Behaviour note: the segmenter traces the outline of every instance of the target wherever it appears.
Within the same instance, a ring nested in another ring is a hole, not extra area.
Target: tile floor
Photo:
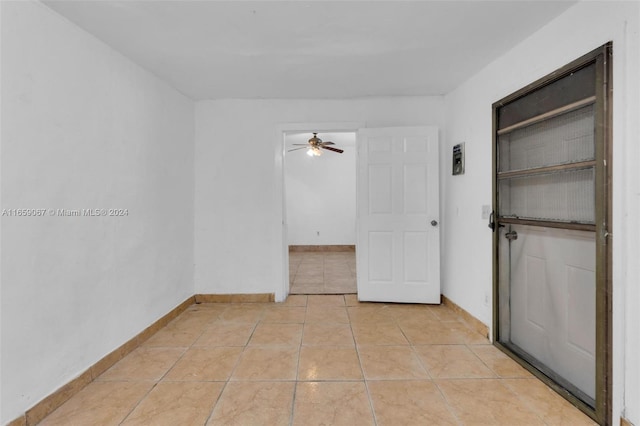
[[[356,268],[355,251],[347,252],[290,252],[289,257],[290,279],[290,294],[355,294],[357,290],[356,283]]]
[[[443,306],[358,303],[355,295],[291,295],[285,303],[257,304],[195,304],[45,419],[40,425],[398,425],[593,425],[589,419],[495,348],[483,337],[466,326],[454,312]]]

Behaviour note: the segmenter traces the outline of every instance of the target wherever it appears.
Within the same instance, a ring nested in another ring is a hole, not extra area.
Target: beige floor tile
[[[297,271],[296,276],[307,276],[305,277],[317,276],[322,277],[324,274],[324,269],[322,264],[315,264],[303,263],[299,265]]]
[[[343,295],[308,295],[307,307],[324,306],[345,306],[344,297]]]
[[[427,346],[416,346],[415,350],[432,378],[491,378],[496,377],[495,373],[491,370],[468,348],[464,345],[431,345]]]
[[[257,326],[248,344],[252,346],[259,345],[288,345],[299,346],[301,341],[303,325],[301,324],[282,324],[260,323]]]
[[[345,300],[346,306],[357,306],[361,303],[358,301],[358,297],[357,294],[347,294],[343,297],[345,297]]]
[[[357,306],[347,308],[350,320],[353,323],[358,323],[362,322],[366,323],[381,322],[387,322],[394,321],[394,319],[384,304],[369,304]]]
[[[311,286],[324,286],[324,277],[322,273],[318,274],[309,275],[297,273],[294,279],[294,286],[304,286],[302,287]]]
[[[436,383],[443,393],[448,403],[452,408],[454,413],[463,424],[490,425],[544,425],[542,419],[538,417],[534,411],[518,398],[514,392],[501,383],[500,379],[469,379],[467,380],[437,380]]]
[[[194,347],[189,349],[164,378],[165,381],[225,381],[230,377],[231,373],[236,365],[242,352],[242,347]]]
[[[355,277],[351,275],[350,269],[346,268],[345,269],[329,270],[325,269],[324,274],[325,282],[336,282],[355,283]]]
[[[232,304],[221,314],[220,319],[224,321],[237,322],[255,323],[261,319],[265,309],[264,305],[255,303],[256,304]]]
[[[117,381],[124,380],[132,381],[137,380],[150,380],[157,381],[172,367],[185,351],[185,348],[162,348],[146,347],[142,346],[135,350],[102,374],[98,379],[101,380],[113,380]]]
[[[193,305],[44,420],[43,425],[143,424],[204,425],[236,424],[241,425],[338,424],[419,425],[459,424],[492,425],[592,425],[591,420],[489,343],[487,339],[472,329],[452,310],[445,306],[359,302],[356,294],[346,294],[346,284],[355,284],[355,256],[352,252],[347,262],[340,253],[304,253],[290,256],[291,293],[304,292],[290,296],[283,303],[206,303]],[[296,276],[310,278],[322,276],[322,283],[303,286],[295,283]]]
[[[194,342],[194,346],[242,346],[246,345],[254,330],[256,325],[252,323],[223,323],[217,323],[208,329]]]
[[[218,425],[259,426],[263,425],[284,426],[290,424],[292,411],[293,398],[295,386],[295,382],[229,382],[225,388],[207,424],[213,426]]]
[[[317,306],[310,306],[307,308],[305,320],[306,323],[320,322],[327,323],[349,323],[349,316],[348,318],[346,307],[340,306]]]
[[[355,282],[351,283],[347,282],[341,283],[329,282],[325,281],[324,290],[326,294],[338,294],[342,295],[349,294],[354,294],[357,292],[357,288]]]
[[[391,304],[386,307],[390,316],[399,321],[410,322],[418,324],[429,322],[439,321],[438,319],[427,306],[422,305],[400,304]]]
[[[395,322],[389,322],[367,323],[361,322],[352,324],[352,328],[356,344],[361,345],[408,345],[409,343],[399,327]]]
[[[464,343],[470,345],[480,345],[484,344],[486,345],[490,344],[490,343],[487,337],[474,330],[463,322],[442,322],[443,328],[452,333],[460,335]]]
[[[39,424],[43,426],[94,425],[118,425],[136,405],[149,391],[153,387],[153,382],[93,382],[61,406]]]
[[[448,407],[441,393],[434,383],[426,380],[398,381],[369,381],[368,386],[378,426],[392,425],[400,425],[407,426],[414,425],[418,426],[427,425],[458,425],[457,420]]]
[[[290,294],[314,294],[341,295],[354,293],[358,290],[356,284],[355,257],[355,252],[329,252],[325,253],[312,253],[302,257],[290,258]]]
[[[307,305],[307,296],[305,295],[291,295],[291,294],[287,297],[286,301],[282,302],[281,304],[285,306],[291,306],[306,307]]]
[[[245,348],[240,360],[232,375],[232,380],[243,380],[247,381],[264,380],[295,380],[296,376],[299,352],[299,348],[295,347],[258,346],[250,347]]]
[[[428,379],[429,377],[426,371],[421,364],[420,360],[411,347],[407,346],[359,346],[358,351],[366,380],[385,379],[390,379],[394,380],[403,379]]]
[[[470,329],[461,323],[453,322],[427,322],[420,324],[409,323],[398,321],[401,329],[412,344],[416,345],[439,344],[471,344],[488,343],[487,339],[478,333]]]
[[[353,335],[349,324],[331,323],[305,323],[302,342],[303,345],[321,345],[325,346],[329,345],[342,346],[353,346],[354,342]]]
[[[160,347],[188,347],[192,345],[198,337],[202,334],[203,330],[201,329],[185,329],[181,327],[172,327],[168,326],[159,331],[144,343],[145,346]]]
[[[302,382],[297,385],[293,416],[293,425],[311,426],[316,425],[350,426],[363,425],[373,425],[374,421],[364,382]]]
[[[508,356],[492,345],[470,345],[469,348],[493,371],[500,377],[505,378],[533,378],[532,374],[522,367]]]
[[[324,284],[312,284],[308,285],[296,284],[294,283],[290,289],[290,294],[295,295],[311,295],[324,294],[325,290]]]
[[[184,331],[203,330],[208,326],[219,319],[223,312],[227,309],[228,305],[224,304],[214,304],[217,305],[222,305],[214,308],[204,308],[196,310],[188,310],[184,312],[171,322],[168,326],[169,327]]]
[[[439,320],[444,321],[461,321],[461,317],[455,312],[451,309],[443,305],[433,305],[429,307],[429,311],[435,315]]]
[[[157,385],[126,419],[122,425],[152,425],[156,426],[166,425],[170,426],[177,425],[201,425],[205,423],[215,404],[225,383],[211,382],[162,382]]]
[[[294,306],[274,306],[265,310],[265,313],[261,321],[264,323],[305,323],[306,307],[302,306],[298,307]]]
[[[334,346],[305,346],[301,348],[298,372],[298,380],[362,380],[362,372],[356,350],[352,347]]]
[[[510,379],[502,381],[512,390],[531,408],[544,420],[547,425],[555,425],[559,426],[568,425],[574,426],[591,425],[597,425],[592,420],[539,380],[535,379]]]

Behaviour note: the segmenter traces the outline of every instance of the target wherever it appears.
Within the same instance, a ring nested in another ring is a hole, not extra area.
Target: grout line
[[[302,324],[302,331],[299,344],[298,351],[298,356],[296,366],[296,373],[292,398],[289,425],[292,426],[294,418],[295,412],[295,406],[296,398],[298,383],[300,382],[299,378],[300,362],[302,347],[303,347],[302,343],[304,339],[304,335],[307,322],[307,317],[308,303],[305,306],[305,313],[304,320]],[[308,302],[308,297],[306,301]]]
[[[119,424],[123,424],[126,420],[149,395],[166,376],[177,364],[194,345],[206,331],[209,326],[205,326],[202,330],[189,346],[183,347],[185,349],[180,357],[174,362],[172,366],[168,368],[166,372],[157,380],[149,390],[135,405],[126,415],[123,419]],[[182,316],[188,311],[188,307],[187,309],[158,331],[159,332],[166,329],[169,325]],[[218,314],[217,320],[218,319],[221,314]],[[139,347],[144,347],[144,342],[141,346]],[[140,382],[138,380],[131,382]],[[222,393],[217,397],[219,398]],[[224,312],[227,307],[225,307]],[[163,346],[158,346],[161,348]],[[210,321],[213,323],[213,320]],[[125,359],[126,357],[122,358]]]
[[[159,382],[155,382],[151,387],[137,402],[132,408],[129,412],[126,413],[126,414],[118,424],[119,425],[123,424],[127,419],[137,408],[142,402],[142,401],[146,399],[151,392],[155,389]],[[136,381],[131,381],[134,382]]]
[[[362,377],[367,395],[372,416],[374,425],[378,424],[376,413],[373,405],[373,401],[371,396],[371,392],[368,385],[368,381],[365,374],[362,364],[362,360],[359,349],[358,345],[355,339],[355,335],[353,331],[353,326],[349,312],[347,308],[347,313],[349,320],[349,325],[351,332],[354,346],[358,360]],[[345,301],[345,307],[346,305],[346,298]]]
[[[433,379],[432,383],[433,382],[436,387],[436,388],[442,397],[443,400],[447,409],[452,415],[455,418],[459,425],[463,425],[463,423],[459,417],[456,410],[454,408],[449,401],[447,397],[443,391],[440,387],[439,383]]]

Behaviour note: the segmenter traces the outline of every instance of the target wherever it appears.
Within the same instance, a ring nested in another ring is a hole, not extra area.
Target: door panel
[[[554,229],[548,228],[511,225],[511,231],[517,232],[517,239],[509,241],[511,253],[510,259],[511,277],[511,342],[535,358],[543,365],[568,381],[591,398],[595,397],[595,240],[593,232]]]
[[[438,145],[438,130],[434,127],[409,128],[362,129],[358,133],[358,248],[357,252],[358,270],[358,298],[363,301],[383,301],[413,303],[440,303],[439,264],[439,244]]]

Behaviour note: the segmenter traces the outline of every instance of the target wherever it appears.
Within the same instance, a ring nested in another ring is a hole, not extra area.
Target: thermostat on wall
[[[453,146],[452,174],[453,175],[459,175],[464,174],[464,168],[465,170],[464,161],[464,143],[460,143]]]

